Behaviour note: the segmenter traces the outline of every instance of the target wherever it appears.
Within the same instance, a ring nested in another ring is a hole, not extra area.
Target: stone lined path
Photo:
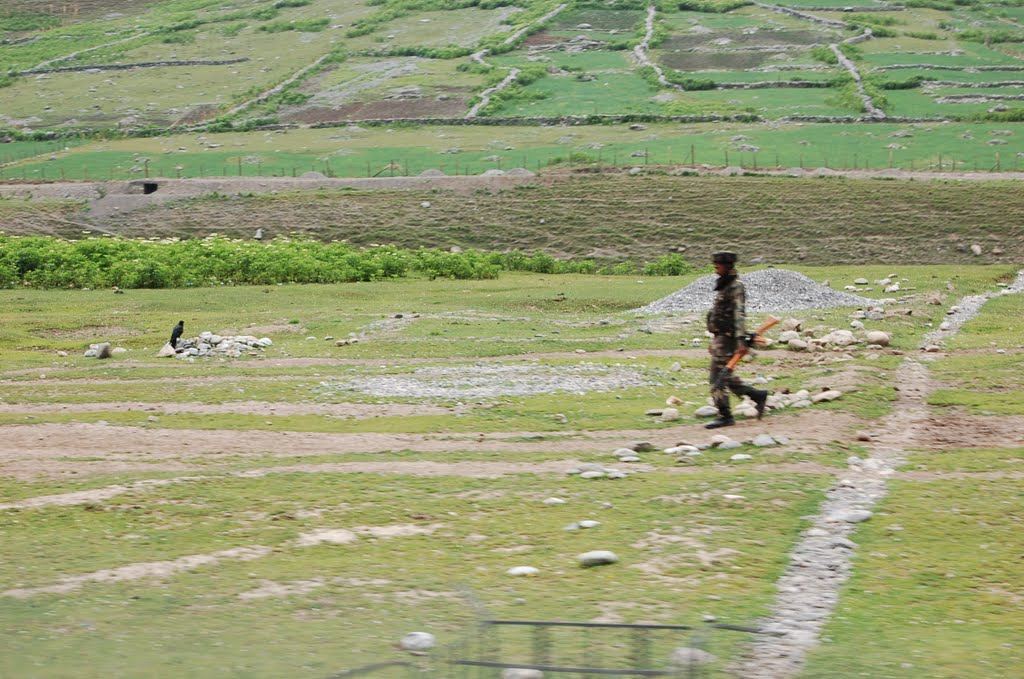
[[[826,492],[826,501],[792,553],[789,565],[777,584],[777,597],[771,613],[761,626],[775,635],[758,636],[746,657],[732,672],[741,679],[787,679],[798,675],[810,650],[817,645],[821,632],[837,605],[842,587],[852,572],[852,557],[857,544],[849,539],[859,522],[870,519],[872,509],[887,493],[887,480],[904,461],[904,450],[912,447],[930,423],[926,399],[931,389],[927,366],[908,357],[898,370],[899,399],[879,430],[883,432],[869,443],[870,455],[866,460],[851,459],[850,469]],[[956,322],[942,335],[947,338],[978,312],[986,301],[998,294],[1024,293],[1024,273],[1023,269],[1013,284],[1001,292],[964,298],[957,307]]]

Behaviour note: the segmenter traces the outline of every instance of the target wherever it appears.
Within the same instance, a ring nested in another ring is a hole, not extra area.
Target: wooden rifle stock
[[[750,345],[756,343],[758,339],[769,329],[779,322],[778,318],[770,316],[754,331],[747,336],[747,342],[745,346],[736,351],[726,364],[725,369],[731,372],[748,352]]]

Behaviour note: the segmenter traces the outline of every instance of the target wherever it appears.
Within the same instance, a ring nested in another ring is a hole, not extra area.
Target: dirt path
[[[186,471],[209,470],[208,461],[216,456],[296,458],[311,456],[382,453],[404,450],[435,454],[482,451],[507,453],[544,452],[555,454],[590,454],[611,451],[632,441],[650,441],[659,449],[685,442],[704,442],[709,436],[700,423],[659,429],[591,431],[519,432],[447,434],[321,433],[213,430],[209,431],[111,426],[99,424],[61,424],[15,425],[4,427],[4,436],[0,444],[0,475],[21,479],[64,478],[132,471]],[[787,437],[793,449],[819,447],[844,434],[849,439],[860,423],[852,416],[836,413],[827,422],[812,412],[799,412],[766,419],[740,422],[730,433],[735,438],[751,437],[761,433]],[[416,474],[416,465],[406,468],[406,473]],[[451,467],[453,474],[466,467]]]

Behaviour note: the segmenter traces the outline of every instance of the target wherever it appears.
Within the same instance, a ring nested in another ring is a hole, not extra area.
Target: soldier
[[[739,396],[748,395],[756,405],[759,420],[763,414],[768,394],[766,390],[759,390],[747,385],[725,368],[726,364],[737,350],[745,347],[747,340],[745,329],[745,289],[735,269],[737,256],[734,252],[720,251],[712,254],[712,259],[718,279],[715,284],[715,297],[713,305],[707,316],[707,329],[714,336],[708,349],[711,356],[710,375],[711,395],[719,414],[718,418],[706,424],[705,428],[712,429],[734,425],[727,388]]]

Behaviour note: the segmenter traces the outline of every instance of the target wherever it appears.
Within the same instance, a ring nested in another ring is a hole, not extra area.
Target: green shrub
[[[1017,43],[1024,42],[1024,32],[1017,32],[1006,30],[993,31],[978,29],[963,30],[957,34],[957,38],[967,41],[987,44],[994,43]]]
[[[280,15],[280,10],[274,7],[267,7],[255,10],[249,15],[254,19],[262,21],[265,21],[273,19]]]
[[[943,11],[952,11],[955,9],[955,5],[951,2],[944,0],[905,0],[902,4],[907,7],[928,8]]]
[[[246,23],[239,23],[237,24],[227,25],[220,28],[219,33],[225,37],[235,37],[246,27]]]
[[[905,31],[904,35],[908,37],[923,40],[928,40],[932,41],[941,39],[937,33],[931,32]]]
[[[738,8],[753,4],[752,0],[680,0],[677,5],[679,11],[688,11],[712,13],[727,13]]]
[[[682,256],[677,253],[662,256],[653,262],[647,263],[643,268],[644,275],[657,276],[676,276],[688,274],[695,270],[689,263],[684,260]]]
[[[916,75],[905,80],[899,81],[887,81],[880,84],[880,88],[886,90],[899,90],[914,89],[921,86],[924,82],[936,80],[937,78],[930,76]]]
[[[330,20],[326,18],[312,19],[297,21],[278,21],[259,26],[257,30],[270,33],[275,33],[288,31],[307,32],[321,32],[329,26]]]
[[[161,42],[165,44],[193,44],[196,40],[196,36],[194,33],[176,32],[162,38]]]
[[[13,13],[6,16],[0,16],[0,33],[7,32],[25,32],[49,29],[60,25],[60,19],[56,16],[49,14],[48,13]]]
[[[830,48],[826,46],[815,46],[810,51],[810,56],[816,60],[831,65],[838,65],[838,58]]]

